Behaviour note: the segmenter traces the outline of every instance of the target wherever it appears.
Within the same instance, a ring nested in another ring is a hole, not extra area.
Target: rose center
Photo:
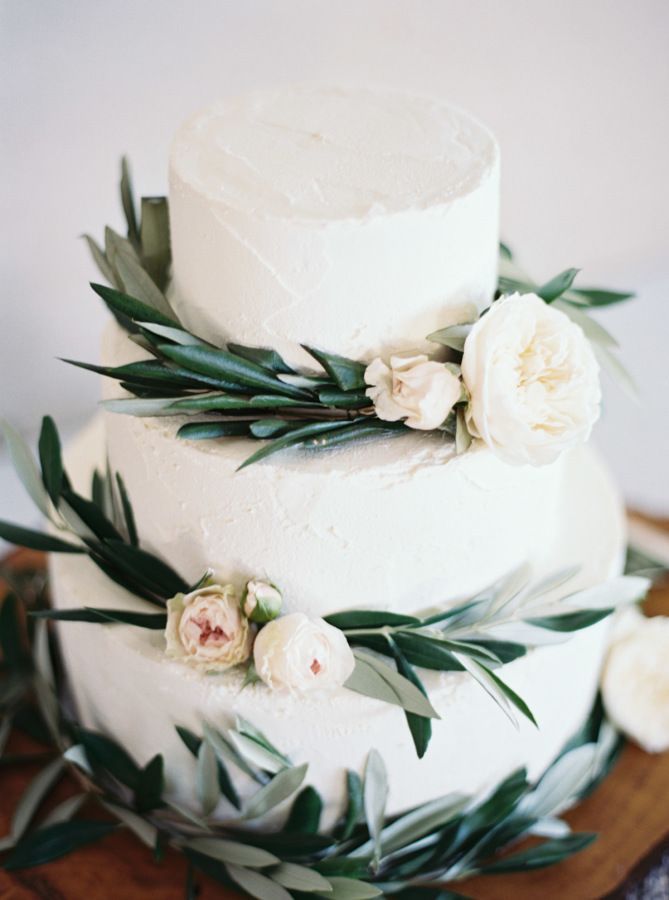
[[[201,619],[195,619],[194,623],[198,628],[200,632],[199,637],[199,644],[203,646],[210,643],[215,644],[221,644],[228,641],[229,637],[222,627],[218,626],[212,628],[210,622],[203,618]]]
[[[318,675],[322,668],[320,663],[315,657],[311,664],[310,669],[314,675]]]

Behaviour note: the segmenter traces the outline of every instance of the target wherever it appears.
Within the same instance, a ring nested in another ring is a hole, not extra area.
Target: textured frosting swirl
[[[321,220],[360,217],[446,203],[473,190],[497,158],[497,145],[491,134],[472,117],[437,100],[398,92],[314,87],[293,87],[219,102],[194,115],[177,133],[172,149],[172,167],[179,176],[212,201],[223,201],[232,208],[263,215]]]

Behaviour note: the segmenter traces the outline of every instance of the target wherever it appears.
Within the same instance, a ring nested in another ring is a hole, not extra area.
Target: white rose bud
[[[165,634],[167,645],[166,652],[168,656],[194,665],[205,671],[222,671],[247,660],[252,652],[254,629],[242,613],[239,600],[232,586],[209,585],[185,595],[179,594],[167,602],[168,620]]]
[[[274,619],[279,615],[282,605],[282,595],[278,588],[273,584],[256,579],[248,581],[242,603],[242,609],[247,618],[258,624],[266,623]]]
[[[384,421],[397,421],[404,418],[409,427],[421,430],[432,430],[441,426],[461,396],[462,385],[458,377],[443,363],[432,361],[425,355],[414,355],[395,355],[390,358],[390,367],[377,357],[367,368],[364,377],[369,387],[365,393],[373,402],[377,416]]]
[[[656,616],[649,619],[637,614],[625,619],[619,638],[615,639],[609,650],[602,677],[602,694],[607,714],[618,727],[648,752],[661,752],[669,749],[669,617]]]
[[[463,378],[470,395],[467,417],[469,429],[503,459],[510,463],[540,465],[554,461],[563,450],[587,440],[600,411],[599,367],[590,344],[580,327],[561,311],[547,304],[535,294],[514,294],[502,298],[473,326],[465,342],[462,369]]]
[[[271,688],[285,689],[299,693],[322,689],[330,689],[342,685],[352,673],[355,663],[353,654],[343,633],[321,619],[312,619],[301,613],[293,613],[273,620],[261,629],[255,641],[254,650],[255,668],[260,678]]]

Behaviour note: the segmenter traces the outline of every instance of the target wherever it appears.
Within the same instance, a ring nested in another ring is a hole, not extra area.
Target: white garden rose
[[[424,354],[413,355],[395,355],[390,358],[390,367],[377,357],[366,369],[364,377],[369,387],[365,393],[373,402],[377,416],[384,421],[397,421],[404,418],[409,427],[421,430],[437,429],[445,420],[462,393],[462,386],[458,377],[443,363],[432,361]]]
[[[461,373],[471,398],[467,411],[467,424],[473,435],[480,438],[499,456],[510,463],[540,465],[554,461],[563,450],[587,440],[599,415],[601,395],[598,364],[590,344],[580,327],[561,311],[547,304],[535,294],[512,294],[495,302],[487,313],[474,324],[465,342]]]
[[[633,615],[627,615],[609,650],[602,677],[602,694],[607,714],[618,727],[648,752],[661,752],[669,749],[669,617],[658,616],[647,618],[635,611]]]
[[[232,586],[209,585],[185,595],[179,594],[167,602],[168,619],[165,634],[167,645],[166,652],[168,656],[194,665],[205,671],[221,671],[246,661],[251,656],[254,630],[241,610],[239,599]]]
[[[248,619],[257,623],[267,623],[279,615],[282,605],[282,595],[278,588],[271,583],[257,579],[251,579],[247,583],[242,603],[243,612]]]
[[[343,633],[321,619],[308,617],[302,613],[294,613],[272,620],[260,630],[254,645],[254,660],[257,674],[271,688],[279,688],[301,693],[316,690],[329,689],[342,685],[352,673],[355,663],[353,654]]]

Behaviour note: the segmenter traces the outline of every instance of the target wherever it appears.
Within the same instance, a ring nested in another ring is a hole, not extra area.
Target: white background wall
[[[633,503],[669,514],[669,354],[669,3],[665,0],[367,0],[19,0],[0,0],[2,170],[0,329],[0,412],[28,432],[46,411],[71,428],[88,416],[97,398],[95,379],[55,361],[55,356],[94,358],[104,313],[86,285],[94,273],[78,235],[84,230],[100,235],[105,222],[121,224],[116,195],[117,163],[122,151],[131,155],[137,187],[147,194],[164,192],[167,142],[180,121],[194,109],[221,95],[277,82],[310,80],[386,84],[441,95],[477,114],[496,131],[503,153],[503,232],[539,279],[573,264],[585,268],[585,281],[639,290],[639,301],[606,313],[605,323],[622,339],[625,360],[643,389],[639,407],[611,386],[597,438]],[[0,514],[18,514],[18,494],[0,471]]]

